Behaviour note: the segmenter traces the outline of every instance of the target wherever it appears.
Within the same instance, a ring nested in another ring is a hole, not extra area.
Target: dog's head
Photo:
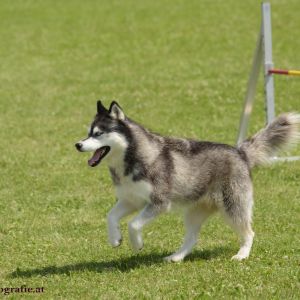
[[[88,161],[89,166],[94,167],[98,165],[104,157],[107,157],[124,153],[127,146],[126,133],[127,132],[126,117],[118,103],[114,101],[111,104],[109,109],[107,110],[99,100],[97,103],[97,113],[92,123],[88,132],[88,137],[76,143],[75,146],[79,152],[94,152],[93,156]]]

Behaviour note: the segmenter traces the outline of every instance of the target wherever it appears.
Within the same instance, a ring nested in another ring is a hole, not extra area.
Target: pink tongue
[[[103,149],[100,149],[96,150],[92,157],[88,160],[89,167],[90,166],[94,166],[100,159],[103,152]]]

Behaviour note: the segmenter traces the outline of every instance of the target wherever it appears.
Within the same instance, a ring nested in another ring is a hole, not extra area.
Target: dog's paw
[[[138,251],[140,251],[143,247],[143,241],[141,233],[137,230],[133,228],[131,224],[130,223],[128,228],[129,230],[129,237],[130,243],[132,247],[133,250],[137,252]]]
[[[181,256],[183,255],[179,255],[173,254],[164,258],[164,261],[169,262],[179,262],[183,261],[184,257]]]
[[[117,240],[110,241],[111,246],[114,248],[119,247],[122,243],[122,238],[121,238]]]
[[[122,242],[122,236],[121,232],[118,227],[109,226],[108,229],[108,240],[110,244],[113,248],[120,246]]]
[[[238,254],[234,255],[231,259],[231,260],[240,261],[245,259],[249,256]]]
[[[130,240],[132,249],[134,250],[132,251],[138,252],[142,250],[144,245],[142,238],[139,236],[136,238],[131,238]]]
[[[142,244],[140,248],[134,248],[133,250],[136,252],[140,252],[143,248],[144,244],[143,246]]]
[[[131,244],[133,251],[138,252],[142,250],[144,246],[143,241],[135,241],[135,242]]]

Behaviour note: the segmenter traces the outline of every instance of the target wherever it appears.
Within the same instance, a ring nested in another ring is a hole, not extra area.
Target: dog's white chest
[[[116,186],[115,185],[116,191],[116,195],[119,200],[126,201],[130,202],[137,205],[142,205],[140,204],[144,203],[150,202],[150,196],[152,192],[152,185],[147,182],[142,180],[138,181],[133,181],[131,177],[132,176],[122,177],[120,184]]]

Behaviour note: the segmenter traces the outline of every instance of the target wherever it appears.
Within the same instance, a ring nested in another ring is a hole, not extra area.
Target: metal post
[[[283,70],[273,69],[272,52],[271,16],[271,12],[270,3],[262,3],[262,23],[258,38],[251,71],[247,87],[243,110],[241,115],[239,131],[237,141],[237,145],[239,145],[244,141],[246,137],[249,120],[253,105],[255,92],[260,70],[260,66],[262,63],[262,59],[264,59],[264,75],[265,97],[266,120],[268,125],[274,120],[275,116],[274,84],[273,73],[289,75],[300,75],[300,71],[294,70],[287,71]],[[279,162],[281,161],[288,162],[300,160],[300,156],[296,156],[292,157],[273,157],[272,162]]]
[[[275,116],[275,110],[274,89],[274,83],[273,74],[268,71],[273,68],[272,51],[272,42],[271,19],[271,10],[270,3],[262,3],[262,36],[263,40],[264,62],[264,76],[265,98],[266,120],[267,124],[270,124],[274,120]]]
[[[262,63],[262,39],[263,41],[262,33],[262,29],[261,29],[258,36],[257,43],[251,70],[248,82],[246,94],[244,102],[244,107],[240,119],[240,123],[238,136],[237,141],[237,145],[241,144],[246,138],[249,121],[253,106],[256,87],[259,75],[260,67]]]

